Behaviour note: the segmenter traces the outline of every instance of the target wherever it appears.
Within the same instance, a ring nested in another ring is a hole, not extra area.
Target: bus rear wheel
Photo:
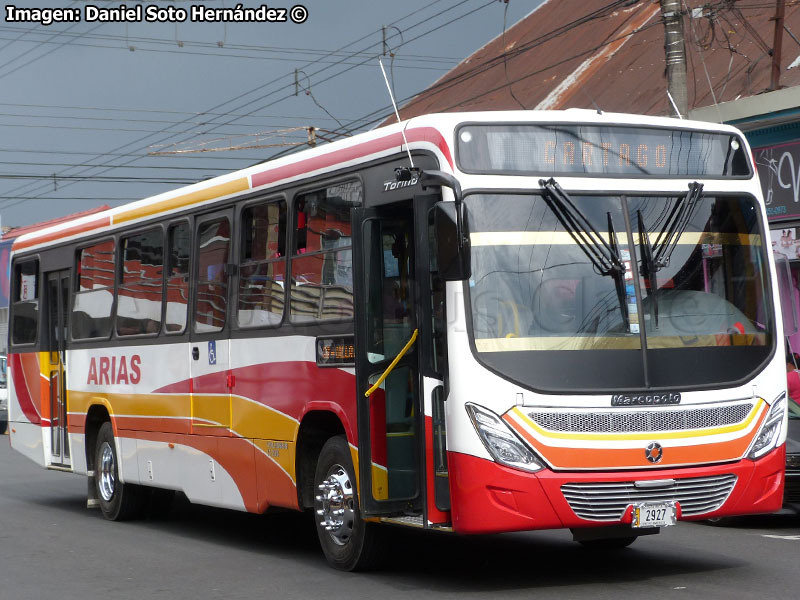
[[[361,518],[355,481],[356,481],[348,444],[344,436],[337,436],[329,439],[323,446],[317,463],[314,481],[315,497],[314,507],[316,528],[322,549],[328,562],[337,569],[348,571],[364,570],[376,566],[377,550],[377,524],[367,523]]]
[[[141,516],[145,500],[145,496],[141,487],[136,485],[123,483],[119,478],[118,469],[119,464],[112,426],[110,422],[104,422],[98,432],[95,454],[95,473],[94,477],[97,496],[102,514],[107,520],[118,521],[129,520]]]

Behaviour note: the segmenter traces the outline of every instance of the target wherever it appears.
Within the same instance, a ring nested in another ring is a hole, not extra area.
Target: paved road
[[[379,600],[438,598],[615,599],[797,599],[800,561],[800,519],[793,517],[752,518],[723,528],[683,523],[636,542],[630,549],[597,554],[573,543],[568,532],[542,532],[470,538],[401,530],[393,532],[387,554],[388,565],[381,573],[345,574],[329,569],[322,556],[309,518],[293,513],[258,516],[193,506],[182,500],[166,518],[128,523],[105,522],[98,512],[85,509],[85,479],[75,475],[45,471],[9,449],[6,437],[0,437],[0,600],[171,599],[301,599],[326,598]]]

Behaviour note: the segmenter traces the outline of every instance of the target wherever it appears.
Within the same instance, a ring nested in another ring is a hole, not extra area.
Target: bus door
[[[358,406],[360,504],[364,515],[418,515],[432,522],[442,521],[427,506],[426,498],[432,497],[433,479],[426,477],[426,458],[432,454],[426,427],[427,397],[441,393],[441,381],[429,374],[426,365],[431,338],[431,294],[427,261],[428,251],[427,207],[433,203],[434,196],[424,196],[375,208],[353,210],[355,283],[355,304],[359,309],[356,322],[356,367]]]
[[[70,276],[68,270],[49,272],[46,277],[46,295],[48,322],[48,354],[49,404],[51,431],[50,440],[50,459],[47,465],[54,466],[67,467],[71,465],[70,451],[68,435],[68,406],[66,390],[66,342],[68,335],[68,312],[70,292]]]
[[[230,436],[231,416],[231,390],[233,383],[230,371],[228,314],[232,268],[231,251],[231,238],[233,223],[233,210],[224,210],[202,216],[195,220],[196,283],[193,296],[193,319],[190,336],[191,366],[191,430],[193,434]]]

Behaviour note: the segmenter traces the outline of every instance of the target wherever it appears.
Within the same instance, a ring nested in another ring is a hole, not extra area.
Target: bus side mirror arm
[[[437,264],[440,277],[447,281],[457,281],[469,278],[471,271],[469,256],[469,243],[468,228],[464,211],[462,190],[460,184],[453,175],[440,171],[432,170],[422,172],[420,176],[423,189],[432,186],[439,186],[448,187],[453,191],[455,203],[438,202],[435,207],[434,220],[435,235],[437,246]]]

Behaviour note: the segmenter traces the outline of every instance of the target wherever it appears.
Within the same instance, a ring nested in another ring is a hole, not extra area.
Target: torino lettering
[[[87,384],[100,385],[109,385],[136,384],[140,382],[141,378],[141,358],[138,354],[128,357],[124,356],[110,356],[91,357],[87,379]]]

